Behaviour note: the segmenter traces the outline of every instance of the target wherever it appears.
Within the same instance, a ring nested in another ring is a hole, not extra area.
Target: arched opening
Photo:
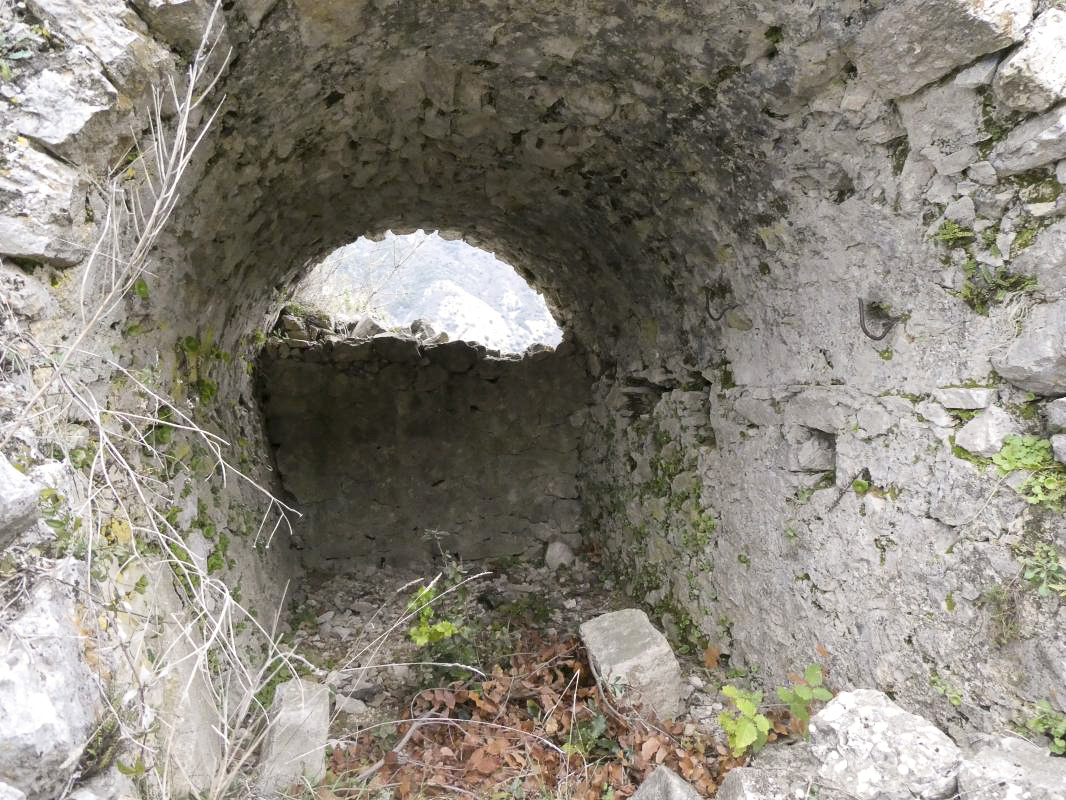
[[[419,231],[401,236],[388,231],[377,241],[364,237],[331,253],[296,285],[292,300],[301,307],[329,316],[335,323],[344,323],[351,330],[368,317],[386,330],[410,329],[433,341],[461,340],[485,345],[488,349],[506,353],[521,353],[533,344],[554,347],[562,340],[562,333],[542,297],[509,265],[494,256],[459,239],[444,239],[438,232]]]

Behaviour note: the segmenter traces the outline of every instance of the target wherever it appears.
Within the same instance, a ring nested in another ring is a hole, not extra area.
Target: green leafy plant
[[[956,222],[952,220],[945,220],[937,229],[932,238],[937,241],[945,243],[950,247],[958,247],[971,242],[975,239],[975,235],[973,231],[962,227]]]
[[[1001,303],[1009,294],[1029,290],[1036,286],[1036,281],[1032,276],[1015,274],[1003,268],[994,270],[977,262],[976,258],[971,256],[963,266],[965,280],[957,294],[974,312],[984,316],[988,314],[991,306]]]
[[[569,741],[562,745],[562,750],[569,755],[578,755],[588,758],[610,756],[620,751],[617,741],[606,735],[607,731],[607,719],[602,713],[596,712],[590,718],[578,720],[571,728]]]
[[[1058,549],[1053,543],[1036,540],[1034,541],[1024,541],[1015,546],[1014,553],[1023,567],[1023,578],[1036,589],[1038,595],[1047,596],[1055,592],[1066,599],[1066,568]]]
[[[1035,705],[1035,716],[1025,721],[1025,728],[1034,733],[1048,737],[1050,750],[1053,754],[1061,756],[1066,755],[1066,715],[1056,711],[1048,700],[1040,700]]]
[[[1053,511],[1061,511],[1066,494],[1066,468],[1053,458],[1050,441],[1032,435],[1007,437],[1000,452],[992,456],[991,461],[1004,476],[1020,470],[1030,472],[1029,477],[1015,490],[1031,504],[1038,505]]]
[[[727,736],[730,749],[734,757],[740,757],[748,751],[757,752],[766,744],[771,726],[770,720],[758,710],[763,697],[762,692],[757,690],[745,690],[732,686],[724,686],[722,692],[732,703],[735,708],[734,712],[722,712],[719,716],[719,722]]]
[[[414,593],[408,602],[407,607],[409,611],[416,613],[416,620],[408,631],[408,636],[417,646],[422,647],[453,637],[461,631],[451,620],[435,620],[436,612],[432,605],[438,594],[436,588],[423,586]]]
[[[799,721],[805,734],[810,718],[811,705],[816,702],[826,702],[832,699],[832,693],[823,686],[824,679],[822,668],[816,664],[811,664],[806,667],[802,679],[795,679],[791,687],[781,687],[776,690],[778,698],[787,705],[790,713],[794,719]]]

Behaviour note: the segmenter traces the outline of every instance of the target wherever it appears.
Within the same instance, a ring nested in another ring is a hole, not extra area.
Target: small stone
[[[327,741],[329,720],[329,690],[325,686],[302,679],[294,679],[281,684],[277,687],[269,715],[271,722],[264,740],[261,761],[261,787],[269,792],[278,791],[305,778],[313,785],[325,775],[325,749]]]
[[[933,399],[945,408],[950,409],[975,410],[989,407],[996,400],[997,390],[989,387],[942,387],[932,392]]]
[[[942,404],[929,400],[918,403],[915,410],[927,420],[940,427],[953,427],[956,423],[955,418],[947,412]]]
[[[1054,431],[1066,432],[1066,398],[1060,398],[1049,402],[1045,405],[1044,410],[1045,417],[1048,427]]]
[[[13,467],[3,454],[0,454],[0,551],[34,523],[39,515],[38,501],[42,488]]]
[[[1052,302],[1035,306],[1023,324],[1021,332],[1012,342],[1005,352],[992,358],[992,363],[997,373],[1019,388],[1041,395],[1066,395],[1066,303]]]
[[[1066,759],[1049,757],[1047,749],[1038,747],[1019,738],[1004,737],[995,742],[980,748],[973,757],[963,760],[958,775],[959,796],[968,800],[1063,800],[1066,783]]]
[[[574,553],[568,545],[560,541],[553,541],[547,546],[545,554],[545,563],[547,567],[553,571],[557,570],[560,566],[568,566],[572,564],[575,558]]]
[[[307,330],[302,320],[295,316],[288,314],[281,315],[280,323],[285,334],[290,337],[300,339],[305,339],[309,338]]]
[[[1050,437],[1054,458],[1061,463],[1066,464],[1066,434],[1057,434]]]
[[[665,637],[651,625],[646,614],[638,609],[627,609],[604,614],[580,625],[580,635],[606,689],[618,684],[635,694],[635,699],[660,718],[673,719],[680,711],[681,689],[682,683],[678,663]]]
[[[416,319],[410,324],[410,332],[423,341],[434,339],[437,333],[433,327],[427,322],[421,319]]]
[[[352,715],[363,715],[368,709],[367,704],[360,699],[339,694],[335,697],[335,703],[336,711]]]
[[[1040,112],[1066,97],[1066,11],[1052,7],[1038,17],[1031,28],[1024,42],[998,69],[993,85],[996,96],[1012,108],[1023,111]]]
[[[700,800],[700,796],[692,786],[670,769],[664,766],[659,766],[643,781],[638,789],[632,796],[631,800]]]
[[[956,434],[955,444],[972,453],[988,457],[997,454],[1002,447],[1003,442],[1008,436],[1020,434],[1020,429],[1012,417],[1001,408],[993,406],[983,411],[968,422]]]
[[[700,690],[704,688],[705,682],[697,675],[693,674],[688,676],[688,682],[694,689]]]

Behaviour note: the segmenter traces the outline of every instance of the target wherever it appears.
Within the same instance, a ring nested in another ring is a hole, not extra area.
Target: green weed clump
[[[1050,440],[1028,435],[1007,437],[1000,451],[990,459],[1003,476],[1018,471],[1025,471],[1031,473],[1016,490],[1029,504],[1038,505],[1052,511],[1062,511],[1063,501],[1066,497],[1066,467],[1054,459]]]

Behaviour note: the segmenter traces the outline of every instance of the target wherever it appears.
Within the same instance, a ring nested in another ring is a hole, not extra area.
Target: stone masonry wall
[[[576,543],[580,522],[577,449],[579,434],[570,419],[589,402],[590,381],[584,370],[584,354],[570,342],[511,359],[467,342],[426,343],[416,338],[384,333],[361,339],[331,337],[312,343],[296,339],[269,342],[259,358],[259,377],[267,429],[282,480],[304,516],[297,525],[298,541],[307,566],[330,569],[356,568],[367,561],[396,564],[426,562],[444,551],[468,559],[532,552],[553,538]]]

